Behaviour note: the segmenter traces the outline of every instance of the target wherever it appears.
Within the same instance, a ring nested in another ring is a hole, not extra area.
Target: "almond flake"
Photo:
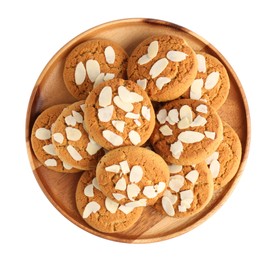
[[[104,130],[102,133],[104,138],[114,146],[119,146],[123,144],[123,138],[120,136],[109,130]]]
[[[85,102],[84,104],[80,105],[81,110],[84,112],[86,111],[84,111],[85,109]]]
[[[69,115],[65,117],[65,122],[67,126],[75,126],[76,124],[76,119],[71,115]]]
[[[139,58],[138,63],[139,65],[143,65],[151,61],[151,58],[146,54],[145,54]]]
[[[212,162],[210,164],[210,170],[213,178],[217,178],[219,174],[220,170],[220,165],[219,161],[215,159],[216,160],[212,160]]]
[[[124,111],[127,112],[131,112],[134,108],[132,104],[131,103],[123,102],[119,96],[115,96],[113,99],[113,100],[117,107],[118,107]]]
[[[118,193],[112,193],[113,197],[117,200],[119,201],[125,198],[126,198],[126,196],[122,194]]]
[[[158,120],[160,124],[164,124],[166,121],[167,115],[167,111],[166,109],[162,109],[158,112],[157,116],[157,120]]]
[[[140,115],[141,114],[131,113],[133,112],[130,112],[126,113],[125,117],[127,118],[134,119],[139,119]]]
[[[105,74],[103,73],[101,73],[96,77],[93,87],[95,87],[101,83],[104,82],[104,78]]]
[[[181,204],[179,205],[178,206],[178,211],[181,212],[186,212],[187,208],[183,205]]]
[[[130,172],[130,176],[129,176],[131,184],[132,183],[138,183],[142,178],[143,174],[143,170],[141,166],[137,165],[136,165],[134,166],[133,166]]]
[[[182,151],[183,153],[183,146],[180,140],[177,141],[170,145],[170,150],[172,154],[172,155],[175,159],[179,159],[179,156],[180,158]]]
[[[62,144],[64,139],[64,136],[60,133],[54,133],[53,135],[53,139],[60,144]]]
[[[166,58],[163,58],[159,60],[154,63],[149,72],[149,74],[152,78],[156,78],[158,76],[164,71],[167,66],[169,62]]]
[[[121,169],[120,165],[115,165],[117,164],[113,165],[112,165],[105,167],[105,171],[110,172],[119,173]]]
[[[75,119],[77,123],[83,123],[83,116],[78,112],[73,110],[72,113],[72,114]]]
[[[209,164],[214,160],[218,160],[219,156],[219,152],[214,152],[213,154],[208,157],[205,161],[207,165],[211,165]]]
[[[122,161],[119,163],[121,168],[122,173],[125,174],[129,173],[130,172],[130,168],[128,163],[125,159],[124,161]]]
[[[190,123],[193,121],[193,115],[191,107],[187,105],[183,105],[180,109],[180,119],[187,118]]]
[[[98,183],[96,176],[94,179],[93,177],[92,183],[94,187],[100,191],[101,190]]]
[[[137,197],[140,192],[140,190],[139,186],[135,185],[137,184],[131,183],[133,184],[128,184],[127,187],[127,195],[130,200],[134,201],[134,198]]]
[[[139,207],[145,207],[147,204],[147,199],[138,199],[140,200],[130,202],[125,204],[126,207],[130,207],[134,208]]]
[[[124,86],[119,86],[118,89],[118,94],[120,98],[123,102],[130,103],[132,103],[130,99],[130,94],[131,92]]]
[[[75,72],[75,81],[76,85],[80,85],[85,81],[86,75],[86,70],[83,63],[81,62],[80,62],[76,65]]]
[[[70,155],[75,161],[79,161],[83,159],[81,155],[79,153],[72,145],[68,145],[67,148],[67,150]]]
[[[38,128],[35,133],[36,138],[40,140],[47,140],[51,138],[51,131],[49,129],[43,128]]]
[[[187,131],[180,133],[178,137],[178,139],[184,143],[189,143],[187,144],[199,142],[205,137],[204,134],[200,133],[201,132],[191,131]]]
[[[200,72],[205,73],[206,71],[206,61],[204,56],[200,54],[197,54],[196,56],[198,63],[198,72]]]
[[[206,105],[202,104],[199,104],[201,105],[197,106],[196,111],[199,112],[206,114],[208,113],[208,109]]]
[[[145,106],[142,106],[141,111],[142,116],[148,121],[150,121],[151,116],[150,113],[150,108]]]
[[[116,202],[107,197],[106,196],[105,202],[105,206],[108,211],[113,214],[117,211],[119,205],[120,204]]]
[[[134,121],[137,126],[141,126],[142,125],[140,121],[137,119],[134,120]]]
[[[154,187],[156,191],[158,194],[164,191],[166,187],[166,183],[164,182],[159,182],[158,184],[154,185]]]
[[[203,79],[195,79],[192,84],[190,88],[190,98],[194,100],[198,100],[200,99],[202,95]]]
[[[209,74],[206,79],[204,87],[205,87],[205,89],[209,90],[216,86],[217,82],[218,84],[219,78],[219,72],[213,72]]]
[[[193,170],[189,172],[185,177],[185,178],[194,184],[195,184],[198,178],[199,174],[197,170]]]
[[[186,117],[185,117],[179,121],[177,125],[179,129],[185,129],[189,127],[190,127],[191,124],[190,123],[189,119]]]
[[[136,82],[141,88],[145,90],[147,86],[147,82],[148,82],[146,78],[145,79],[139,80],[136,81]]]
[[[90,214],[95,213],[100,210],[100,206],[97,202],[93,201],[92,201],[88,203],[85,208],[83,212],[83,218],[88,218]]]
[[[145,186],[143,190],[143,193],[147,198],[152,199],[150,198],[155,198],[158,194],[154,187],[155,186]]]
[[[207,120],[203,117],[199,115],[198,115],[190,125],[191,127],[204,126],[207,122]]]
[[[129,138],[132,144],[134,145],[138,145],[141,141],[141,137],[140,137],[139,133],[133,130],[132,129],[129,133]]]
[[[174,175],[172,176],[171,176],[169,181],[169,185],[168,185],[170,189],[176,192],[179,192],[182,187],[183,187],[184,183],[184,177],[181,175]]]
[[[186,53],[179,51],[175,51],[171,50],[173,51],[169,51],[166,56],[170,61],[175,62],[181,62],[181,61],[185,60],[188,55]]]
[[[170,174],[173,174],[178,173],[182,171],[183,167],[182,165],[170,164],[172,165],[168,165],[169,170]]]
[[[116,130],[122,133],[123,133],[124,129],[126,123],[124,121],[118,120],[112,120],[112,124],[115,128]]]
[[[170,136],[173,135],[173,132],[171,128],[167,125],[164,125],[160,127],[159,130],[162,134],[162,135],[166,136]]]
[[[127,214],[131,213],[134,209],[133,207],[128,207],[124,205],[120,205],[118,209],[123,212],[123,213],[127,215]]]
[[[116,184],[115,187],[116,190],[121,190],[122,191],[126,190],[126,181],[124,177],[123,177],[119,179]]]
[[[115,74],[113,73],[106,73],[104,77],[104,81],[107,81],[112,79],[115,78]]]
[[[90,141],[87,145],[86,150],[88,154],[92,156],[93,155],[97,153],[102,147],[98,144],[90,137],[89,138]]]
[[[95,82],[96,79],[100,73],[100,66],[97,60],[96,60],[91,59],[86,62],[86,67],[87,73],[89,78],[92,83]]]
[[[80,139],[82,135],[81,131],[78,129],[70,127],[66,127],[65,129],[66,135],[68,140],[72,141],[76,141],[80,140]]]
[[[153,43],[152,41],[148,47],[148,49],[147,54],[150,59],[152,59],[156,57],[158,53],[159,47],[158,41],[153,41]]]
[[[214,140],[216,135],[216,133],[214,132],[208,131],[204,131],[206,137],[211,139]]]
[[[48,154],[55,156],[57,155],[54,147],[53,144],[48,144],[50,145],[45,145],[42,147],[44,151]]]
[[[101,108],[98,109],[98,117],[101,122],[109,122],[111,119],[113,114],[114,108],[114,107],[115,106],[112,105],[108,106]]]
[[[93,184],[90,184],[86,186],[84,190],[84,195],[88,197],[94,197]]]
[[[162,205],[163,209],[167,214],[168,215],[172,217],[175,215],[175,211],[173,205],[171,201],[168,197],[164,196],[163,198],[162,196]]]
[[[48,159],[44,162],[46,166],[48,166],[52,167],[57,166],[57,161],[54,159]]]
[[[169,199],[173,205],[177,202],[177,195],[173,195],[170,190],[166,190],[163,195],[164,196],[168,198],[169,198]]]
[[[192,190],[183,190],[185,191],[181,191],[180,194],[180,198],[182,201],[185,200],[193,200],[194,197],[193,192]]]
[[[171,79],[167,77],[159,77],[156,81],[156,87],[160,90],[162,90],[163,86],[168,83],[171,82]]]
[[[106,107],[111,105],[112,101],[112,88],[109,86],[105,86],[101,91],[99,95],[99,106],[102,107]]]
[[[62,164],[63,162],[63,167],[68,170],[71,170],[73,167],[69,164],[68,163],[63,161]]]
[[[106,61],[109,64],[114,64],[115,60],[115,53],[114,49],[110,46],[109,46],[105,48],[104,53]]]
[[[169,123],[172,122],[174,124],[179,122],[179,114],[177,109],[173,109],[168,112],[168,117],[167,119]]]

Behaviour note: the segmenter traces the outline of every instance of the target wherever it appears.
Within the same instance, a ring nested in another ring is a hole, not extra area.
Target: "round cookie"
[[[229,77],[226,70],[224,66],[218,59],[211,55],[203,52],[198,52],[196,55],[198,63],[198,69],[196,78],[193,82],[190,87],[182,97],[198,100],[202,100],[213,107],[216,110],[220,108],[226,100],[229,93],[230,88],[230,84]]]
[[[197,164],[204,160],[214,152],[218,147],[222,140],[223,131],[223,127],[221,119],[212,107],[201,101],[186,99],[179,99],[166,104],[158,111],[155,129],[151,136],[150,141],[155,151],[163,157],[165,161],[175,164],[188,165]]]
[[[83,121],[84,114],[83,111],[85,105],[83,101],[78,101],[65,108],[62,112],[58,117],[52,129],[52,142],[59,157],[64,161],[76,168],[84,170],[89,170],[95,168],[98,161],[103,156],[104,152],[101,146],[99,145],[90,137],[88,135],[84,128]]]
[[[125,78],[126,76],[127,62],[128,56],[124,49],[114,42],[108,40],[98,39],[94,39],[82,43],[76,46],[69,54],[66,59],[63,74],[63,78],[66,86],[72,96],[79,100],[85,99],[93,88],[102,82],[115,78]]]
[[[118,147],[131,145],[140,146],[144,144],[149,138],[154,129],[155,121],[155,116],[153,107],[151,102],[145,91],[140,88],[137,84],[128,80],[118,79],[114,79],[101,84],[95,88],[90,93],[86,100],[86,106],[84,119],[87,130],[91,137],[99,144],[107,150],[111,150]]]
[[[179,218],[193,215],[204,209],[213,196],[214,186],[212,177],[210,171],[207,166],[203,161],[202,163],[192,166],[173,165],[169,165],[170,174],[171,174],[167,190],[164,193],[163,197],[156,203],[154,207],[163,214],[166,215]]]
[[[31,138],[31,142],[34,153],[39,161],[46,167],[52,170],[57,172],[72,173],[79,172],[79,170],[74,168],[69,164],[67,162],[61,161],[59,157],[57,156],[56,151],[52,143],[52,138],[51,140],[52,132],[51,130],[53,125],[57,118],[63,110],[65,108],[69,105],[66,104],[61,104],[59,105],[55,105],[46,109],[39,115],[35,121],[32,129]]]
[[[111,200],[104,195],[99,189],[96,179],[96,175],[95,170],[90,171],[85,171],[81,176],[78,183],[76,191],[76,205],[79,212],[88,225],[102,232],[111,233],[117,232],[121,232],[128,229],[135,224],[140,217],[143,211],[143,207],[132,208],[121,205]]]
[[[240,140],[237,134],[232,127],[227,124],[228,123],[223,122],[223,139],[217,150],[210,156],[206,160],[206,162],[209,167],[213,177],[215,190],[224,187],[234,177],[238,170],[240,164],[242,153],[242,148]]]
[[[195,78],[197,73],[197,61],[195,53],[190,46],[188,46],[184,39],[175,36],[167,35],[162,35],[158,36],[153,36],[146,39],[138,45],[129,57],[127,70],[128,78],[138,83],[147,93],[151,100],[158,101],[166,101],[173,100],[181,96],[188,89]]]
[[[96,169],[96,174],[99,185],[103,193],[108,197],[126,206],[141,206],[152,205],[161,197],[167,186],[169,178],[169,170],[167,165],[161,157],[155,153],[145,148],[130,146],[126,147],[122,147],[111,151],[101,158]]]

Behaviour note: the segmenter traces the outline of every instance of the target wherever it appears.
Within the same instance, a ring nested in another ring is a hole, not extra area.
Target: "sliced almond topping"
[[[147,204],[147,199],[138,199],[140,200],[130,202],[125,204],[126,207],[130,207],[134,208],[139,207],[145,207]]]
[[[179,129],[185,129],[189,127],[190,127],[191,124],[190,123],[189,119],[186,117],[185,117],[179,121],[177,125]]]
[[[220,164],[218,160],[214,159],[210,164],[210,170],[213,178],[217,178],[219,174],[220,170]]]
[[[198,63],[198,72],[200,72],[205,73],[206,71],[206,61],[204,56],[200,54],[197,54],[196,56]]]
[[[190,125],[191,127],[204,126],[207,122],[207,120],[203,117],[199,115],[198,115]]]
[[[162,134],[162,135],[166,136],[170,136],[173,135],[173,132],[171,128],[167,125],[164,125],[160,127],[159,130]]]
[[[202,95],[203,79],[195,79],[192,84],[190,90],[190,98],[194,100],[198,100],[200,99]]]
[[[119,86],[118,89],[118,94],[120,98],[123,102],[130,103],[132,103],[130,99],[130,94],[131,92],[124,86]]]
[[[156,191],[158,194],[164,191],[166,187],[166,183],[164,182],[159,182],[158,184],[154,185],[154,187]]]
[[[210,156],[205,160],[205,161],[207,165],[211,165],[209,164],[214,160],[218,160],[219,156],[219,152],[215,152]]]
[[[185,178],[194,184],[195,184],[199,176],[199,174],[197,170],[193,170],[189,172],[185,177]]]
[[[201,132],[191,131],[187,131],[180,133],[178,137],[178,139],[184,143],[194,143],[199,142],[205,137],[204,134],[200,133]]]
[[[183,204],[182,206],[182,202],[179,206],[178,204],[178,211],[181,212],[186,212],[187,210],[187,209]]]
[[[60,144],[62,144],[64,140],[64,136],[60,133],[54,133],[53,135],[53,139]]]
[[[98,144],[90,137],[89,136],[90,141],[87,145],[86,150],[88,154],[92,156],[93,155],[97,153],[102,147]]]
[[[84,112],[86,111],[84,111],[85,109],[85,102],[84,104],[80,105],[81,110]]]
[[[175,159],[179,159],[179,156],[180,158],[182,151],[183,153],[183,146],[180,140],[177,141],[170,145],[170,150],[172,154],[172,155]]]
[[[149,74],[152,78],[156,78],[158,76],[164,71],[167,66],[169,62],[166,58],[163,58],[159,60],[154,63],[149,72]]]
[[[92,183],[94,187],[100,191],[101,190],[98,183],[96,176],[94,179],[93,177]]]
[[[163,195],[163,196],[168,197],[172,204],[174,205],[177,201],[177,195],[173,195],[170,190],[166,190]]]
[[[134,120],[134,121],[137,126],[141,126],[142,125],[140,121],[137,119]]]
[[[93,87],[95,87],[101,83],[105,81],[104,80],[105,74],[103,73],[101,73],[96,77]]]
[[[95,213],[100,210],[100,206],[97,202],[93,201],[92,201],[88,203],[85,208],[83,212],[83,218],[88,218],[90,214]]]
[[[67,148],[67,150],[70,155],[75,161],[79,161],[83,159],[79,152],[71,145],[68,145]]]
[[[53,144],[48,144],[50,145],[46,145],[42,147],[44,151],[48,154],[55,156],[57,155],[54,147]]]
[[[166,121],[167,115],[167,111],[166,109],[162,109],[158,112],[157,116],[157,120],[158,120],[160,124],[164,124]]]
[[[48,159],[44,162],[46,166],[52,167],[57,166],[57,161],[54,159]]]
[[[107,81],[112,79],[116,76],[115,75],[114,73],[106,73],[104,77],[104,81]]]
[[[107,63],[112,64],[114,64],[115,60],[115,52],[113,48],[111,47],[113,46],[109,46],[105,48],[104,52],[105,58]]]
[[[80,85],[85,81],[86,75],[86,70],[83,63],[81,62],[80,62],[76,65],[75,72],[75,81],[76,85]]]
[[[102,133],[104,138],[114,146],[119,146],[123,144],[123,138],[120,136],[109,130],[104,130]]]
[[[124,205],[120,205],[118,209],[123,212],[123,213],[127,215],[127,214],[131,213],[134,209],[133,207],[128,207]]]
[[[115,187],[116,190],[121,190],[122,191],[126,190],[126,181],[124,177],[123,177],[119,179],[116,184]]]
[[[208,131],[204,131],[206,137],[211,139],[214,140],[216,136],[216,133],[214,132]]]
[[[116,202],[107,197],[106,196],[105,202],[105,206],[108,211],[113,214],[117,211],[119,205],[120,204]]]
[[[216,86],[217,82],[218,84],[219,78],[219,72],[213,72],[209,74],[206,79],[204,87],[205,87],[205,89],[209,90]]]
[[[148,47],[148,54],[147,54],[150,59],[152,59],[156,57],[159,49],[159,46],[158,41],[153,41],[153,43],[152,41]]]
[[[132,104],[131,103],[123,102],[119,96],[115,96],[113,99],[113,100],[117,107],[118,107],[124,111],[127,112],[131,112],[134,108]]]
[[[143,175],[143,170],[141,166],[137,165],[136,165],[134,166],[133,166],[130,172],[130,182],[133,183],[137,183],[142,179]]]
[[[168,165],[169,170],[170,174],[173,174],[178,173],[182,171],[183,167],[182,165],[170,164],[172,165]]]
[[[84,190],[84,195],[88,197],[94,197],[93,184],[90,184],[86,186]]]
[[[168,116],[167,120],[170,122],[168,123],[172,122],[174,124],[179,122],[179,114],[177,109],[172,109],[168,112]]]
[[[145,106],[142,106],[141,111],[142,116],[148,121],[150,121],[151,116],[150,112],[150,108]]]
[[[154,187],[155,186],[145,186],[143,190],[143,194],[148,198],[150,199],[151,198],[155,198],[158,194]]]
[[[127,195],[130,200],[134,201],[134,198],[137,197],[140,192],[140,190],[139,186],[135,185],[137,184],[131,183],[133,184],[128,184],[127,187]]]
[[[125,174],[129,173],[130,172],[130,168],[128,163],[125,159],[124,161],[122,161],[119,163],[121,168],[122,173]]]
[[[180,119],[187,118],[190,123],[193,121],[193,115],[191,107],[187,105],[183,105],[180,109]]]
[[[151,58],[146,54],[142,56],[141,56],[138,61],[139,66],[140,65],[143,65],[151,61]]]
[[[105,167],[105,171],[110,172],[119,173],[121,169],[120,165],[115,165],[117,164],[113,165],[112,165]]]
[[[63,161],[62,164],[63,162],[63,167],[68,170],[71,170],[73,167],[69,164],[68,163]]]
[[[51,138],[51,131],[49,129],[43,128],[38,128],[35,133],[36,138],[40,140],[47,140]]]
[[[66,135],[68,140],[72,141],[76,141],[80,140],[80,139],[82,135],[81,131],[78,129],[70,127],[66,127],[65,129]]]
[[[86,62],[86,67],[87,73],[89,78],[92,83],[95,82],[96,79],[100,73],[100,66],[97,60],[96,60],[91,59]]]
[[[115,128],[116,130],[122,133],[123,133],[124,129],[126,123],[124,121],[118,120],[112,120],[112,124]]]
[[[109,86],[105,86],[101,91],[99,95],[99,106],[104,107],[110,106],[112,102],[112,88]]]
[[[134,145],[138,145],[141,141],[141,137],[140,137],[139,133],[133,130],[132,129],[129,133],[129,138],[132,144]]]
[[[136,82],[141,88],[145,90],[147,86],[147,81],[148,83],[147,79],[143,79],[141,80],[137,80],[137,82]]]
[[[173,51],[169,51],[166,56],[170,61],[176,62],[180,62],[184,60],[185,60],[188,55],[186,53],[179,51],[175,51],[171,50]]]
[[[159,77],[156,81],[156,87],[160,90],[162,89],[164,85],[172,81],[171,80],[171,79],[167,77]]]
[[[112,193],[113,197],[117,200],[119,201],[125,198],[126,198],[126,196],[122,194],[118,193]]]
[[[114,108],[114,107],[115,106],[112,105],[108,106],[101,108],[98,109],[98,117],[101,122],[109,122],[111,119],[113,114]]]
[[[182,201],[185,200],[193,200],[194,197],[193,192],[192,190],[185,190],[180,192],[180,197]]]
[[[164,196],[162,198],[162,206],[164,210],[167,214],[168,215],[172,217],[175,215],[175,211],[173,207],[173,205],[171,201],[168,197]]]
[[[208,113],[208,109],[206,105],[202,104],[201,103],[198,107],[197,105],[196,111],[199,112],[207,114]]]
[[[184,177],[181,175],[174,175],[172,176],[171,176],[169,181],[169,185],[168,185],[170,189],[176,192],[179,192],[182,187],[183,187],[184,183]]]
[[[126,113],[125,117],[127,118],[134,119],[139,119],[140,118],[140,114],[132,113],[133,112],[130,112]]]
[[[78,112],[73,110],[72,113],[72,114],[75,119],[77,123],[83,123],[83,116]]]
[[[71,115],[69,115],[65,117],[65,122],[67,126],[75,126],[76,124],[76,119]]]

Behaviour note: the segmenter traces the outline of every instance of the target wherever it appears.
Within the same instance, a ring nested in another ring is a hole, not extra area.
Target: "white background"
[[[197,1],[118,1],[79,1],[15,1],[7,0],[0,3],[0,26],[1,30],[0,51],[0,97],[1,139],[0,143],[1,173],[0,198],[1,205],[0,224],[0,236],[1,240],[0,259],[93,259],[97,256],[112,257],[112,259],[177,259],[250,259],[275,259],[274,244],[275,221],[274,204],[275,193],[274,150],[274,100],[275,76],[274,33],[275,15],[271,5],[272,1]],[[166,20],[183,26],[190,29],[203,37],[215,46],[225,57],[233,67],[242,83],[249,103],[252,121],[252,140],[248,163],[240,180],[232,195],[221,209],[203,224],[186,234],[170,240],[153,244],[137,245],[124,244],[105,240],[87,233],[67,220],[54,208],[41,191],[33,175],[28,161],[25,143],[25,117],[29,98],[33,87],[41,71],[52,56],[67,42],[80,33],[94,26],[108,21],[130,17],[145,17]]]

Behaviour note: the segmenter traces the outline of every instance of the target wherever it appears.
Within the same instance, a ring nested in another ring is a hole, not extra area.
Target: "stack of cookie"
[[[170,35],[161,35],[148,38],[138,44],[129,57],[122,48],[112,41],[99,39],[87,41],[76,46],[69,54],[66,59],[63,76],[67,89],[78,101],[72,104],[59,104],[46,109],[37,118],[33,126],[31,140],[33,150],[38,160],[46,167],[57,172],[64,172],[70,174],[83,171],[76,188],[76,203],[79,213],[90,226],[102,232],[120,232],[128,229],[137,222],[146,206],[150,206],[157,210],[155,214],[161,214],[165,216],[181,218],[196,214],[208,204],[215,191],[225,186],[236,175],[241,159],[241,144],[237,134],[229,125],[221,120],[217,111],[224,103],[229,93],[230,84],[226,69],[221,62],[209,54],[195,51],[181,38]]]

